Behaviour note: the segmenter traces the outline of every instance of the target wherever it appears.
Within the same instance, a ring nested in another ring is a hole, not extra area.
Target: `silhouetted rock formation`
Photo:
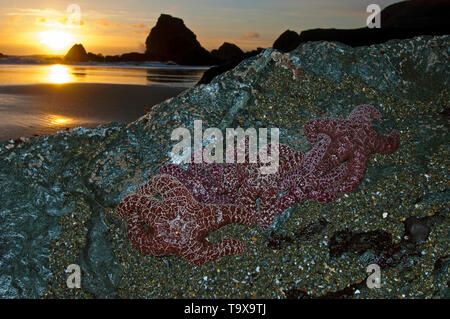
[[[385,42],[392,39],[403,39],[410,38],[421,35],[439,35],[450,34],[450,19],[448,19],[448,12],[450,12],[450,1],[446,0],[411,0],[397,3],[386,7],[381,13],[381,28],[377,29],[362,28],[345,30],[341,29],[315,29],[303,31],[300,35],[296,37],[293,31],[286,31],[274,42],[273,47],[283,51],[290,51],[295,48],[301,43],[311,41],[337,41],[354,47],[371,45]]]
[[[148,60],[148,56],[142,53],[134,52],[130,52],[132,53],[127,53],[123,54],[120,56],[120,60],[123,62],[143,62]]]
[[[116,55],[112,56],[113,55],[106,55],[105,58],[105,62],[109,62],[112,63],[117,62],[121,62],[121,57],[120,55]]]
[[[286,30],[285,32],[281,34],[273,44],[273,48],[281,51],[286,52],[290,51],[296,48],[301,42],[299,34],[297,32],[290,30]]]
[[[447,32],[450,25],[448,17],[450,8],[450,2],[447,0],[411,0],[397,3],[389,6],[384,9],[381,14],[382,16],[381,24],[382,28],[395,28],[404,29],[423,30],[445,28]]]
[[[131,52],[129,53],[125,53],[121,55],[113,55],[115,56],[108,55],[104,57],[104,62],[142,62],[149,61],[149,57],[146,54],[142,53],[135,52]]]
[[[354,47],[371,45],[385,42],[392,39],[403,39],[410,38],[421,35],[439,35],[450,34],[450,21],[447,16],[450,11],[450,1],[446,0],[411,0],[397,3],[387,7],[381,12],[381,29],[375,29],[363,28],[346,30],[338,29],[316,29],[303,31],[299,36],[295,31],[287,30],[273,43],[273,48],[281,51],[288,52],[296,48],[302,43],[312,41],[337,41]],[[239,60],[231,61],[219,66],[208,69],[198,84],[207,84],[216,76],[233,68],[243,60],[248,57],[245,56]]]
[[[241,58],[244,54],[244,53],[239,47],[234,44],[226,42],[224,42],[219,48],[219,49],[212,50],[211,53],[215,58],[225,61]]]
[[[88,61],[97,62],[105,62],[105,59],[103,55],[101,54],[96,54],[89,52],[87,55],[87,57]]]
[[[64,62],[144,62],[149,60],[149,58],[146,54],[135,52],[127,53],[120,55],[115,55],[113,56],[109,55],[105,57],[102,54],[86,53],[86,51],[82,44],[75,44],[68,52],[64,58]]]
[[[265,49],[261,48],[258,48],[258,49],[248,52],[245,53],[239,58],[234,59],[226,62],[220,65],[212,67],[205,72],[200,80],[197,84],[207,84],[211,82],[215,77],[230,70],[234,68],[241,62],[244,60],[255,56]]]
[[[207,50],[203,48],[197,40],[195,34],[189,29],[185,25],[182,19],[165,14],[161,14],[155,27],[154,26],[146,40],[146,53],[151,60],[164,61],[173,61],[179,64],[186,65],[212,65],[218,62]]]
[[[82,44],[76,44],[71,47],[71,48],[67,53],[63,59],[67,62],[86,62],[89,60],[88,55],[85,49]]]

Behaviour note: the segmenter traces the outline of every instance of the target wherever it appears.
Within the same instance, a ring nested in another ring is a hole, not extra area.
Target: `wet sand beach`
[[[53,134],[59,130],[78,126],[91,127],[110,122],[130,122],[145,114],[145,110],[152,106],[177,95],[187,88],[180,87],[153,85],[106,84],[94,83],[67,83],[65,84],[44,84],[0,86],[0,141],[23,136],[27,137],[43,134]]]

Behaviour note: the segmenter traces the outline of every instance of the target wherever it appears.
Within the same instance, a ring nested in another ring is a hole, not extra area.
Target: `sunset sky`
[[[379,0],[279,0],[147,0],[98,0],[94,1],[32,0],[0,0],[0,53],[15,55],[44,54],[61,54],[66,52],[73,43],[82,43],[89,52],[111,54],[119,54],[132,51],[145,52],[145,39],[161,13],[166,13],[183,19],[185,23],[196,35],[201,44],[209,50],[219,47],[224,41],[233,42],[245,50],[271,46],[276,38],[287,28],[299,32],[306,29],[323,27],[350,28],[365,26],[367,15],[366,8],[369,3],[377,3],[382,8],[399,1]],[[81,10],[81,19],[79,25],[67,9],[70,4],[77,4]]]

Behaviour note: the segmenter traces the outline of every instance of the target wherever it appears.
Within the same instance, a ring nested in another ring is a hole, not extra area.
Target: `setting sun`
[[[41,40],[40,43],[44,44],[45,45],[51,49],[55,51],[59,51],[69,49],[70,45],[74,43],[74,38],[72,34],[66,32],[60,31],[53,30],[49,31],[44,31],[39,33],[39,36]]]

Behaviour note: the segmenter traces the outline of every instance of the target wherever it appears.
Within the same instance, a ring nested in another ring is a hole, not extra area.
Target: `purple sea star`
[[[264,230],[268,228],[275,217],[294,204],[309,199],[325,202],[334,201],[342,194],[351,192],[357,188],[363,179],[368,163],[369,156],[374,153],[391,154],[399,148],[399,133],[395,130],[388,136],[379,135],[372,127],[371,118],[381,119],[381,115],[375,107],[368,105],[360,105],[345,119],[320,118],[307,123],[304,129],[304,133],[312,148],[306,152],[295,151],[286,145],[279,144],[279,168],[275,174],[261,174],[261,167],[267,165],[260,162],[249,164],[247,152],[245,163],[231,164],[190,163],[186,170],[172,164],[164,165],[155,177],[121,202],[115,211],[120,218],[128,216],[128,234],[133,245],[144,254],[163,255],[178,255],[197,264],[211,261],[219,257],[243,252],[246,246],[235,240],[224,240],[216,244],[207,243],[204,239],[207,233],[226,224],[235,222],[247,225],[257,225]],[[162,200],[158,200],[157,193],[161,196]],[[142,225],[147,224],[148,230]]]
[[[357,188],[363,180],[368,164],[369,156],[374,153],[385,154],[390,154],[396,151],[400,144],[399,132],[395,130],[391,132],[388,136],[381,135],[374,130],[372,126],[372,118],[379,120],[382,118],[381,113],[374,107],[370,105],[360,105],[355,108],[348,117],[348,119],[341,119],[323,118],[313,120],[307,123],[304,129],[304,133],[308,141],[312,144],[316,143],[320,134],[325,134],[331,137],[331,141],[323,160],[317,168],[318,174],[318,182],[324,186],[321,191],[313,193],[310,197],[319,201],[328,202],[335,200],[339,195],[351,192]]]
[[[237,164],[229,164],[207,163],[189,164],[186,170],[174,164],[167,164],[160,168],[159,174],[169,174],[180,180],[199,202],[217,204],[233,204],[243,206],[248,210],[255,213],[257,225],[264,230],[268,228],[273,221],[274,217],[281,213],[284,209],[292,205],[292,203],[283,208],[279,206],[279,196],[282,191],[282,183],[290,173],[300,165],[307,167],[317,165],[324,153],[329,141],[324,134],[324,141],[318,143],[307,153],[296,151],[284,144],[279,144],[279,166],[277,172],[273,174],[262,174],[261,170],[266,164],[260,162],[254,163],[248,163],[248,152],[246,152],[246,162]],[[271,149],[270,143],[267,149]]]
[[[177,255],[197,265],[212,261],[220,257],[243,253],[246,249],[245,244],[234,239],[225,239],[215,243],[209,243],[204,238],[210,232],[230,223],[239,223],[245,225],[254,225],[255,215],[236,205],[224,205],[206,204],[197,202],[183,184],[173,176],[158,174],[137,189],[135,193],[125,197],[117,207],[115,213],[118,218],[128,218],[127,232],[133,247],[145,255],[151,254],[157,256]]]

